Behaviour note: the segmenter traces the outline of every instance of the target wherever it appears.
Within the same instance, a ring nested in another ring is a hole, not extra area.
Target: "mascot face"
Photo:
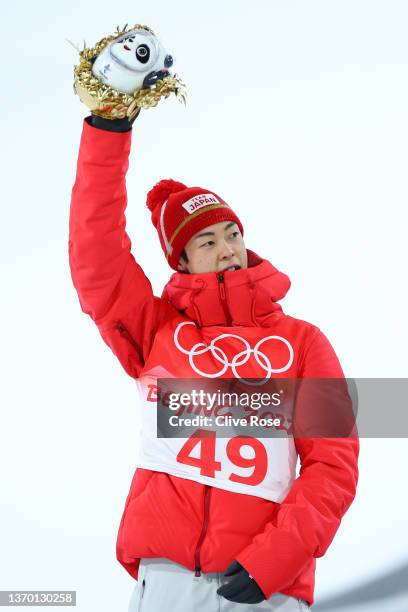
[[[160,57],[164,52],[157,38],[147,31],[141,30],[137,31],[131,31],[118,40],[112,43],[110,49],[111,56],[119,63],[125,66],[130,70],[140,72],[147,72],[156,64]]]
[[[141,29],[129,31],[114,41],[104,49],[96,59],[92,68],[93,74],[104,83],[122,92],[131,94],[138,90],[154,85],[158,79],[162,79],[170,74],[168,70],[173,64],[173,58],[168,55],[158,39],[146,30]]]

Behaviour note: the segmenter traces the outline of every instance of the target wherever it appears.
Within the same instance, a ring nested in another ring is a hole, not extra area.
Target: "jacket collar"
[[[287,275],[279,271],[268,261],[260,257],[252,251],[247,250],[248,258],[248,268],[235,271],[226,271],[222,273],[188,274],[177,272],[173,274],[163,290],[162,296],[178,310],[196,322],[198,326],[225,325],[257,326],[266,327],[271,326],[275,315],[282,312],[281,306],[276,303],[285,296],[290,287],[290,281]]]

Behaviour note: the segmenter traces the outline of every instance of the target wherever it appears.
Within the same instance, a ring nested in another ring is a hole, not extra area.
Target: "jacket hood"
[[[162,297],[174,306],[178,310],[193,320],[200,326],[223,325],[237,325],[270,327],[275,315],[282,312],[281,306],[277,302],[285,296],[290,287],[290,280],[287,275],[281,272],[267,260],[262,258],[252,251],[247,250],[249,267],[235,271],[213,272],[202,274],[189,274],[178,272],[174,273],[164,288]]]

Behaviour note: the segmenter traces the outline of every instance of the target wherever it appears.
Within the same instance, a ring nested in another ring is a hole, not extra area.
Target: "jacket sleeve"
[[[294,438],[301,463],[300,474],[272,520],[236,558],[255,579],[267,598],[274,593],[283,591],[291,585],[312,559],[323,556],[334,537],[343,516],[351,504],[355,496],[358,477],[357,461],[359,450],[359,443],[354,431],[353,437],[331,438]],[[321,331],[317,330],[310,343],[304,358],[303,370],[301,376],[305,378],[343,378],[343,373],[339,362],[328,340]]]
[[[72,191],[69,226],[69,261],[72,280],[77,292],[82,310],[90,316],[96,324],[104,340],[116,355],[129,375],[137,378],[149,352],[158,323],[160,299],[154,297],[150,283],[131,253],[131,242],[126,232],[125,210],[127,202],[126,175],[133,131],[118,133],[92,127],[85,118],[81,138],[75,183]]]

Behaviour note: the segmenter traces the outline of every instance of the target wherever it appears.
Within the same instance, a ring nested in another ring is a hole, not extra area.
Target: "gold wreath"
[[[92,74],[92,62],[107,45],[127,32],[139,29],[144,29],[155,35],[152,29],[145,25],[135,24],[131,29],[127,24],[121,29],[117,26],[115,34],[103,38],[92,47],[87,48],[85,43],[82,51],[70,41],[67,41],[78,51],[80,58],[80,63],[74,67],[74,91],[85,105],[95,114],[108,119],[115,119],[127,117],[132,120],[139,108],[151,108],[156,106],[162,97],[166,98],[174,92],[178,100],[185,104],[186,100],[186,86],[178,75],[169,76],[157,81],[156,85],[152,88],[139,90],[133,94],[122,93],[103,83]]]

